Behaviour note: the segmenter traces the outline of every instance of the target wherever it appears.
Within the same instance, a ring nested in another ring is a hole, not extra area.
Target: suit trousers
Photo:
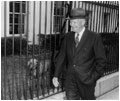
[[[80,81],[78,77],[78,76],[75,71],[71,71],[73,72],[67,74],[66,79],[65,86],[66,96],[67,100],[81,100],[79,99],[84,100],[95,100],[94,91],[95,93],[95,87],[96,83],[89,84],[85,84]]]

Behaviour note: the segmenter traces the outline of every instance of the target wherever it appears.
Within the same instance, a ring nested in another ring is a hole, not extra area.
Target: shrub
[[[39,41],[41,42],[41,46],[43,49],[50,50],[51,48],[51,51],[58,50],[59,50],[60,46],[61,39],[64,37],[64,34],[51,34],[47,35],[43,34],[39,34]]]
[[[14,51],[14,55],[20,55],[20,51],[21,51],[21,54],[26,54],[27,42],[26,38],[14,37],[14,49],[13,49],[13,38],[12,37],[6,37],[6,56],[11,55],[13,54],[13,51]],[[1,38],[1,56],[5,56],[5,38]],[[20,43],[22,43],[20,44]],[[21,41],[21,42],[20,42]],[[21,46],[21,47],[20,47]],[[21,49],[21,50],[20,50]]]

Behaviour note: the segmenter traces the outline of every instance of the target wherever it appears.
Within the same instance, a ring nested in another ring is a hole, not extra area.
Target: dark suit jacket
[[[106,58],[103,45],[100,37],[99,34],[92,32],[86,29],[85,30],[81,39],[76,49],[74,40],[75,34],[74,32],[70,32],[66,34],[63,41],[62,42],[59,54],[56,59],[55,64],[56,69],[55,70],[55,77],[58,77],[61,72],[62,68],[65,63],[66,60],[67,64],[67,75],[73,71],[75,71],[78,75],[78,77],[83,83],[88,84],[95,82],[95,81],[101,77],[103,73],[103,69],[105,65],[106,59]]]

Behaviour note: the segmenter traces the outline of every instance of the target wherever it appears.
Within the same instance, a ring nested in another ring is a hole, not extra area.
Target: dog
[[[39,72],[39,76],[40,75],[48,71],[48,70],[50,66],[50,60],[43,60],[39,61],[36,59],[30,59],[27,64],[30,70],[31,76],[32,76],[36,77],[37,75],[37,70],[39,70],[38,74]],[[39,63],[39,64],[38,65],[38,63]]]
[[[43,89],[41,88],[47,86],[49,80],[49,76],[50,72],[49,74],[50,64],[50,60],[40,60],[40,61],[37,59],[30,59],[27,64],[29,69],[29,76],[28,85],[29,87],[33,87],[34,86],[35,87],[39,85],[40,87],[38,88]]]

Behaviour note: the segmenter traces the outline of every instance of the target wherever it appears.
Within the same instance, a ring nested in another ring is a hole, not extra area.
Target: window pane
[[[9,5],[10,9],[10,12],[13,12],[13,2],[10,2],[10,7]]]
[[[21,18],[21,14],[15,14],[15,23],[21,24],[21,19],[22,21],[22,24],[24,24],[24,17],[25,17],[22,13],[22,19]]]
[[[22,11],[24,14],[26,9],[25,8],[25,3],[22,2]]]
[[[24,25],[20,25],[16,25],[16,28],[18,26],[18,34],[24,34]]]
[[[22,27],[22,34],[24,34],[24,24]]]
[[[21,29],[21,25],[15,25],[14,28],[14,34],[24,34],[24,26],[23,24]],[[11,34],[13,34],[13,25],[10,25],[9,32]],[[21,33],[21,31],[22,31],[22,32]]]
[[[64,10],[65,9],[61,8],[61,15],[63,15]]]
[[[19,23],[20,21],[20,14],[15,14],[15,23]]]
[[[60,9],[57,9],[57,15],[60,15]]]
[[[15,25],[14,28],[14,33],[17,34],[18,34],[18,25]]]
[[[25,16],[23,13],[22,18],[22,24],[24,24],[25,20],[24,22]]]
[[[20,12],[20,3],[15,3],[15,12]]]
[[[13,34],[13,26],[11,24],[9,28],[9,33],[12,34]]]
[[[57,13],[56,8],[56,7],[54,7],[54,15],[56,15],[56,11]]]
[[[10,21],[9,19],[10,23],[13,23],[13,16],[14,15],[10,14]]]

